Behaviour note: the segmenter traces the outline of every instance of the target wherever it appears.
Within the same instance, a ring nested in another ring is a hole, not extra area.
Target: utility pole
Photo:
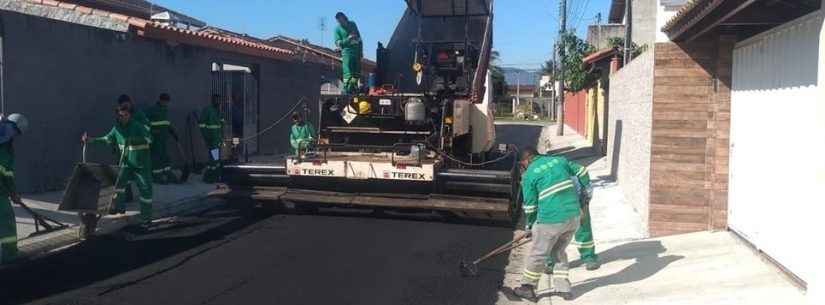
[[[319,17],[318,22],[319,29],[321,32],[321,41],[320,45],[323,47],[326,47],[326,40],[325,42],[326,36],[326,32],[327,28],[326,19],[325,17]]]
[[[624,54],[623,53],[624,61],[624,65],[627,65],[629,63],[631,55],[632,39],[632,24],[633,26],[632,17],[632,0],[627,0],[625,6],[625,29]]]
[[[566,45],[565,44],[564,36],[566,32],[567,10],[566,12],[567,5],[566,0],[560,0],[560,23],[558,45],[558,57],[561,62],[559,66],[559,92],[558,94],[559,98],[557,127],[558,125],[557,135],[562,136],[564,135],[564,116],[565,84],[565,71],[564,62]]]

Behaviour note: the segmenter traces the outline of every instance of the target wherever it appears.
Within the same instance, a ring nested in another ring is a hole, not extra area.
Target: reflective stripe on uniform
[[[153,121],[150,123],[152,127],[153,126],[167,126],[171,125],[169,121],[165,120],[163,121]]]
[[[147,144],[143,144],[139,145],[131,145],[127,146],[127,150],[131,151],[142,150],[146,150],[150,148],[151,147]],[[123,149],[124,147],[123,145],[119,145],[120,149]]]
[[[199,124],[200,129],[201,128],[212,129],[220,129],[221,127],[221,125],[215,125],[203,124]]]
[[[554,270],[552,275],[553,275],[554,278],[568,278],[569,276],[569,271],[564,271]]]
[[[11,170],[6,169],[4,166],[0,165],[0,175],[8,177],[14,177],[14,172]]]
[[[154,201],[150,198],[147,198],[149,199],[143,197],[139,197],[139,200],[144,203],[151,203]]]
[[[595,246],[595,245],[594,241],[590,241],[588,242],[580,243],[574,242],[571,244],[581,249],[590,248],[594,248]]]
[[[17,240],[17,236],[10,236],[6,237],[0,238],[0,244],[12,243],[16,243],[18,239]]]
[[[586,167],[582,167],[576,174],[577,177],[581,177],[586,174],[588,173],[587,169]]]
[[[524,206],[523,209],[524,213],[532,213],[536,212],[537,208],[537,206]]]
[[[535,280],[537,280],[541,278],[541,274],[539,273],[530,271],[526,269],[523,270],[523,275],[528,278]]]
[[[566,180],[564,181],[556,184],[548,188],[541,192],[539,196],[539,200],[546,198],[546,197],[556,193],[563,190],[570,188],[574,186],[572,181],[570,180]]]

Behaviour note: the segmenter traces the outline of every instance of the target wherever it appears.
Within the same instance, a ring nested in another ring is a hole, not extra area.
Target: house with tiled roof
[[[263,40],[208,27],[203,22],[173,10],[135,0],[74,0],[0,1],[0,53],[2,57],[0,104],[4,113],[21,112],[30,118],[32,127],[25,140],[15,143],[17,154],[17,183],[22,192],[61,189],[80,155],[79,137],[84,131],[96,136],[110,129],[113,119],[112,110],[119,94],[129,94],[141,108],[152,105],[160,93],[169,93],[172,97],[170,116],[172,122],[183,135],[185,152],[183,157],[176,150],[169,153],[179,162],[182,158],[205,162],[207,155],[192,116],[208,103],[212,94],[221,94],[227,127],[225,138],[253,136],[251,140],[236,148],[250,153],[271,154],[286,152],[289,144],[285,135],[289,123],[257,136],[258,129],[267,127],[300,100],[308,101],[311,110],[319,96],[323,66],[300,60],[295,51],[270,45]],[[90,148],[88,158],[102,162],[114,162],[108,149]]]

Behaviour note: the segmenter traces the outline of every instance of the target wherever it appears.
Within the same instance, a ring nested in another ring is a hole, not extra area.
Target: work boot
[[[514,289],[513,291],[515,295],[523,299],[525,299],[534,302],[536,301],[535,287],[533,285],[527,284],[522,284],[521,286]]]
[[[593,271],[598,269],[600,268],[600,264],[599,262],[594,260],[595,261],[591,261],[585,262],[585,269],[589,271]]]

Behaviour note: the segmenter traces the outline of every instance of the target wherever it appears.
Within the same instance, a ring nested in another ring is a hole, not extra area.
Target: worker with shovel
[[[14,176],[14,159],[13,140],[18,136],[26,132],[28,128],[28,121],[25,116],[16,113],[10,115],[6,118],[0,120],[0,264],[9,262],[15,259],[18,251],[17,244],[17,240],[16,223],[14,211],[11,206],[11,202],[22,202],[16,191]]]
[[[586,168],[561,156],[553,156],[539,155],[534,148],[528,148],[522,151],[520,161],[525,170],[522,179],[523,207],[526,229],[532,236],[532,248],[525,260],[521,286],[514,289],[514,293],[520,297],[531,300],[536,300],[535,289],[543,272],[551,275],[554,291],[566,299],[572,299],[568,260],[565,250],[570,243],[580,224],[581,206],[580,199],[574,183],[569,177],[575,176],[583,187],[589,187],[590,183],[589,175]],[[547,261],[550,256],[554,259],[554,267],[548,270]]]
[[[343,83],[342,90],[347,94],[353,94],[357,89],[361,75],[361,63],[363,55],[363,45],[360,33],[355,22],[349,20],[343,12],[339,12],[334,16],[339,24],[334,31],[334,39],[336,47],[341,52],[342,68],[342,79]]]
[[[203,176],[203,181],[207,183],[217,183],[221,175],[220,152],[220,148],[222,144],[223,126],[224,122],[220,115],[220,111],[221,99],[220,95],[215,94],[212,97],[211,103],[203,109],[199,121],[199,127],[205,143],[207,147],[210,161],[206,166]]]
[[[90,137],[84,132],[81,138],[82,143],[94,143],[117,144],[121,151],[119,164],[120,168],[116,182],[113,202],[114,206],[111,212],[112,214],[125,213],[126,198],[125,191],[133,182],[138,186],[141,218],[144,225],[148,224],[152,219],[153,188],[152,184],[150,146],[152,142],[151,135],[143,125],[132,118],[131,108],[121,105],[116,108],[117,122],[107,135],[96,138]]]
[[[160,184],[174,183],[178,182],[178,179],[172,170],[167,145],[167,140],[170,135],[175,141],[179,141],[178,135],[174,127],[170,122],[168,118],[168,105],[171,99],[169,94],[164,93],[159,96],[157,103],[152,107],[148,109],[147,114],[151,128],[152,142],[151,146],[152,168],[153,179]]]

